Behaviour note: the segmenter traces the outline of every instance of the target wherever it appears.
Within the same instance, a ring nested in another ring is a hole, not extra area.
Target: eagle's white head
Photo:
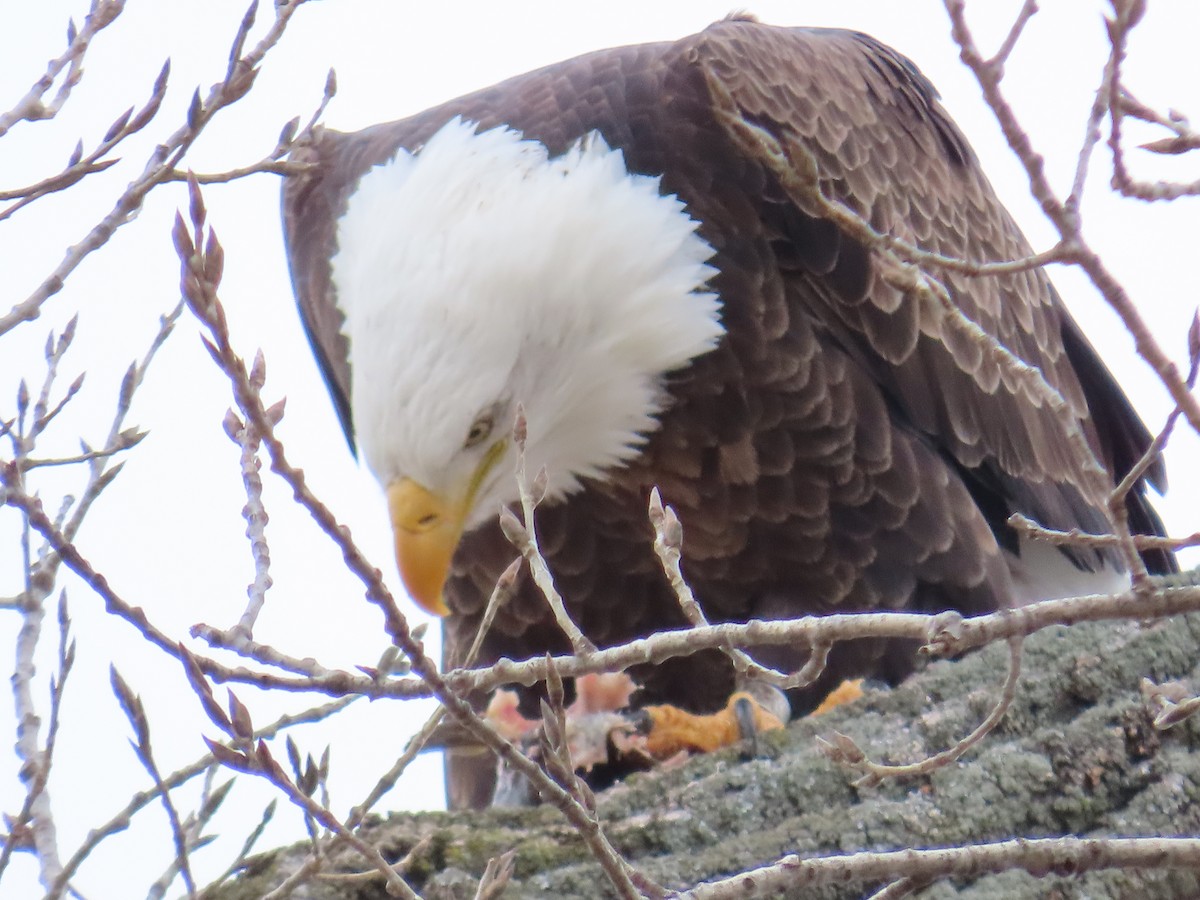
[[[718,297],[707,289],[713,252],[677,198],[660,194],[658,179],[627,172],[622,153],[591,133],[561,156],[550,158],[545,147],[504,126],[480,133],[456,117],[415,153],[403,152],[364,175],[338,225],[333,277],[349,343],[353,416],[358,443],[369,467],[388,492],[401,572],[410,593],[427,609],[445,612],[440,592],[460,534],[494,517],[500,506],[518,500],[510,433],[520,403],[528,418],[527,467],[549,471],[548,498],[559,498],[636,454],[664,404],[663,376],[714,347],[722,333]]]

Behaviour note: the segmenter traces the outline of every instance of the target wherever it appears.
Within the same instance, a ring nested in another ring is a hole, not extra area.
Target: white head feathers
[[[597,134],[588,135],[561,156],[550,159],[545,147],[503,127],[481,133],[457,118],[444,125],[416,154],[404,152],[365,174],[339,222],[333,276],[349,342],[356,435],[368,464],[383,484],[408,476],[435,492],[453,491],[479,458],[465,442],[474,422],[491,415],[497,429],[510,429],[517,402],[524,404],[529,422],[528,463],[531,472],[547,465],[552,496],[571,492],[581,477],[595,476],[633,455],[646,434],[654,430],[663,399],[661,376],[714,347],[722,332],[718,298],[704,287],[715,271],[707,262],[714,254],[677,198],[660,194],[657,179],[627,172],[621,151],[611,150]],[[480,491],[470,526],[493,516],[498,504],[516,498],[511,465],[501,464]]]

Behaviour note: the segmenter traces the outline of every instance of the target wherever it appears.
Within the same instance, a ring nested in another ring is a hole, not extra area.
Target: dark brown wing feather
[[[682,198],[715,250],[726,335],[719,347],[666,380],[672,401],[638,461],[542,513],[542,546],[577,623],[602,646],[684,623],[652,553],[645,512],[648,489],[656,484],[684,521],[684,572],[713,620],[739,620],[835,609],[991,610],[1010,601],[1011,585],[1001,547],[1016,548],[1003,520],[1019,511],[1057,527],[1106,528],[1108,522],[1075,457],[1065,450],[1061,422],[1003,369],[882,278],[875,258],[782,186],[762,160],[742,150],[714,113],[713,79],[733,98],[740,116],[771,133],[798,141],[816,159],[822,189],[861,213],[876,228],[942,254],[979,261],[1021,258],[1030,248],[986,181],[965,139],[940,107],[932,88],[909,61],[862,34],[772,27],[731,19],[683,41],[603,51],[539,70],[406,119],[349,135],[323,130],[295,155],[316,168],[284,186],[284,221],[293,280],[304,321],[349,437],[349,370],[329,273],[336,220],[362,172],[402,147],[415,149],[455,114],[489,127],[505,123],[558,153],[592,129],[623,150],[630,170],[662,176],[662,190]],[[1120,474],[1149,443],[1141,422],[1040,271],[990,278],[944,277],[961,310],[1027,363],[1038,367],[1068,403],[1098,458]],[[494,580],[515,555],[495,526],[465,536],[447,586],[446,663],[454,665],[473,633]],[[568,649],[532,584],[525,583],[498,618],[483,648],[483,661]],[[640,673],[645,697],[705,710],[723,704],[733,680],[719,657],[708,653]],[[837,647],[822,682],[792,699],[799,710],[832,683],[854,672],[899,678],[912,666],[912,647],[862,641]],[[451,793],[456,804],[477,803],[485,791],[478,762],[451,763]],[[1133,521],[1151,531],[1161,529],[1140,488],[1130,499]],[[761,655],[789,667],[804,659],[805,648],[776,648]],[[1162,554],[1147,559],[1156,570],[1174,565]],[[1083,555],[1080,564],[1099,565],[1103,556]]]
[[[980,262],[1023,258],[1033,252],[996,197],[964,138],[936,100],[936,92],[907,59],[865,35],[846,32],[798,32],[730,23],[698,37],[698,61],[731,93],[743,117],[776,135],[797,139],[815,158],[824,195],[846,203],[880,231],[950,257]],[[824,323],[855,348],[911,424],[932,437],[966,469],[979,471],[971,483],[1021,491],[1019,510],[1052,527],[1107,531],[1102,498],[1089,489],[1078,459],[1067,451],[1060,422],[989,356],[935,319],[922,318],[923,307],[883,280],[877,267],[863,267],[861,247],[834,239],[817,242],[828,256],[823,270],[800,266]],[[952,272],[941,275],[963,313],[1026,362],[1038,368],[1069,405],[1098,457],[1112,471],[1126,471],[1149,441],[1144,427],[1062,304],[1043,271],[979,278]],[[774,215],[785,241],[811,240],[811,224],[793,225],[804,198],[788,197]],[[1134,519],[1152,522],[1140,497],[1134,499]],[[1162,486],[1161,463],[1151,471],[1151,480]],[[1101,561],[1080,554],[1077,560],[1091,566]]]

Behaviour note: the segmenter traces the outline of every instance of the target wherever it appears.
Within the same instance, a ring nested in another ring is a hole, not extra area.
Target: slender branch
[[[242,514],[247,524],[246,532],[254,562],[255,578],[247,589],[249,602],[234,630],[236,636],[248,638],[252,635],[255,622],[265,603],[267,590],[272,586],[272,580],[269,573],[270,553],[265,531],[268,517],[263,501],[263,485],[260,473],[261,463],[258,457],[260,442],[257,434],[229,410],[225,423],[227,435],[241,447],[240,459],[242,479],[247,498]],[[265,381],[265,363],[260,352],[256,359],[250,378],[260,388]],[[283,407],[279,405],[275,422],[282,418]]]
[[[990,63],[993,69],[1002,71],[1030,20],[1038,11],[1037,0],[1025,0],[1006,36]]]
[[[903,778],[927,775],[957,760],[994,730],[1012,705],[1020,678],[1023,638],[1009,639],[1010,656],[1008,671],[1000,694],[987,716],[973,731],[950,748],[915,763],[900,765],[892,765],[873,762],[847,735],[835,732],[832,741],[818,738],[819,746],[828,758],[851,769],[864,773],[855,783],[858,787],[874,787],[887,778]]]
[[[952,36],[959,46],[961,60],[975,75],[983,94],[1012,150],[1026,170],[1031,193],[1060,234],[1066,260],[1078,265],[1088,276],[1099,292],[1119,316],[1133,339],[1137,352],[1157,375],[1194,430],[1200,433],[1200,400],[1192,396],[1178,369],[1154,338],[1132,299],[1094,251],[1083,240],[1076,217],[1059,200],[1046,177],[1043,158],[1035,152],[1027,135],[1021,128],[1014,112],[1001,91],[997,74],[991,71],[978,49],[965,20],[964,0],[943,0],[952,24]]]
[[[170,69],[169,61],[163,65],[154,83],[150,96],[142,108],[135,113],[132,106],[120,114],[109,127],[100,143],[84,157],[82,143],[77,144],[66,167],[61,171],[32,185],[0,192],[0,200],[17,200],[0,213],[0,221],[10,218],[18,211],[41,197],[68,189],[91,175],[105,171],[117,163],[117,158],[102,159],[129,137],[144,129],[156,116],[165,97]]]
[[[1175,133],[1176,137],[1143,147],[1160,152],[1180,153],[1200,147],[1200,137],[1170,118],[1159,115],[1141,104],[1124,90],[1121,83],[1121,69],[1126,57],[1129,34],[1140,20],[1145,5],[1133,3],[1116,3],[1116,17],[1107,21],[1111,47],[1108,88],[1111,99],[1109,145],[1113,158],[1113,174],[1110,182],[1113,189],[1124,196],[1150,202],[1175,200],[1181,197],[1200,194],[1200,179],[1189,183],[1165,182],[1146,183],[1134,179],[1128,171],[1122,139],[1123,121],[1126,114],[1163,126]]]
[[[788,856],[774,864],[696,887],[677,895],[678,900],[724,900],[763,897],[834,884],[857,884],[901,877],[927,880],[957,877],[977,878],[982,873],[1022,870],[1036,874],[1073,875],[1093,870],[1115,868],[1200,869],[1200,838],[1133,838],[1087,839],[1064,837],[1045,839],[1022,839],[928,850],[913,849],[878,853],[861,853],[811,858]]]
[[[261,740],[251,745],[253,749],[242,751],[220,750],[214,745],[220,763],[237,770],[261,776],[283,792],[292,803],[304,810],[307,815],[347,843],[372,864],[385,880],[389,894],[412,900],[420,900],[419,896],[400,877],[402,873],[385,859],[378,847],[362,839],[349,829],[323,804],[316,800],[290,777],[273,757],[265,741]],[[239,739],[235,733],[235,742]]]
[[[28,457],[21,461],[22,467],[27,470],[38,468],[76,465],[80,463],[110,458],[137,445],[145,437],[146,433],[130,429],[120,435],[119,443],[115,446],[108,447],[98,450],[91,450],[68,457],[60,457],[44,458]]]
[[[352,829],[357,826],[385,793],[393,788],[401,775],[432,738],[445,716],[445,708],[439,706],[416,733],[409,740],[397,761],[378,781],[366,798],[352,810],[347,823]],[[486,635],[496,614],[511,597],[515,589],[521,559],[515,559],[499,578],[487,605],[478,630],[463,662],[463,666],[473,666]]]
[[[1147,596],[1133,592],[1042,601],[1001,613],[965,618],[955,612],[930,615],[903,613],[848,613],[780,620],[727,623],[658,634],[590,654],[586,659],[571,656],[514,661],[503,658],[484,670],[454,670],[436,679],[445,690],[460,695],[515,684],[530,685],[547,679],[551,663],[566,678],[601,672],[614,672],[722,646],[746,647],[801,643],[816,647],[866,637],[920,640],[932,655],[956,655],[997,640],[1032,634],[1043,628],[1086,621],[1129,619],[1150,620],[1200,611],[1200,586],[1161,586]],[[45,515],[38,500],[13,487],[10,466],[0,466],[0,486],[6,487],[5,502],[25,511],[34,530],[43,536],[73,571],[107,602],[105,607],[138,627],[148,639],[175,657],[179,651],[165,634],[149,625],[142,610],[121,599]],[[371,697],[409,697],[438,696],[437,690],[424,678],[381,681],[340,671],[323,678],[286,680],[223,666],[210,659],[198,658],[205,674],[219,681],[241,681],[268,686],[343,695],[349,691]],[[382,600],[394,600],[362,556],[360,577],[377,578],[369,589]],[[337,525],[333,526],[351,557],[359,552]],[[317,516],[332,515],[315,505],[309,512]],[[294,479],[300,470],[290,469]]]
[[[517,417],[513,432],[513,439],[518,451],[517,458],[516,476],[524,522],[519,522],[509,509],[502,509],[500,523],[505,536],[519,550],[529,566],[535,582],[546,601],[556,622],[567,637],[576,655],[585,656],[595,651],[595,646],[582,632],[567,612],[563,599],[555,586],[553,576],[541,553],[537,538],[534,511],[545,493],[546,475],[544,469],[538,473],[532,486],[527,477],[525,465],[525,442],[527,425],[523,409],[518,408]]]
[[[175,789],[214,767],[218,762],[212,752],[163,778],[161,787],[135,793],[126,804],[104,823],[91,829],[69,860],[65,864],[56,882],[49,887],[45,900],[57,900],[67,888],[67,880],[74,874],[100,843],[126,829],[134,815],[158,799],[162,789]],[[281,716],[268,726],[255,730],[253,736],[255,740],[269,739],[291,727],[323,720],[342,710],[357,698],[345,697],[300,713]]]
[[[136,736],[133,745],[137,757],[152,778],[156,792],[167,814],[175,847],[175,861],[182,876],[190,898],[195,898],[196,886],[189,859],[190,842],[181,817],[171,796],[170,788],[166,786],[152,750],[149,722],[142,702],[120,675],[114,666],[110,666],[110,681],[114,692]]]
[[[355,885],[379,880],[380,874],[377,870],[360,872],[344,873],[317,873],[316,876],[320,881],[337,884]],[[407,873],[420,858],[427,855],[433,841],[432,836],[427,836],[417,841],[411,849],[397,862],[392,864],[392,868],[399,874]]]
[[[1095,149],[1101,138],[1101,124],[1105,115],[1111,109],[1113,94],[1110,87],[1110,79],[1114,62],[1110,56],[1101,78],[1101,83],[1096,91],[1085,127],[1085,135],[1077,159],[1075,173],[1071,191],[1064,205],[1078,220],[1081,209],[1088,174]]]
[[[1049,529],[1020,514],[1013,514],[1007,521],[1008,525],[1023,535],[1058,546],[1105,548],[1117,546],[1121,539],[1114,534],[1096,534],[1085,532],[1077,528],[1066,530]],[[1140,550],[1162,549],[1175,550],[1200,545],[1200,532],[1196,532],[1191,535],[1175,538],[1150,535],[1133,535],[1134,546]]]
[[[899,900],[899,898],[910,896],[917,891],[925,888],[930,884],[929,880],[905,877],[891,883],[870,896],[867,900]]]
[[[649,518],[655,533],[654,548],[685,618],[695,627],[702,627],[710,624],[685,579],[681,568],[682,546],[682,525],[672,508],[663,506],[658,488],[651,490],[649,505]],[[792,673],[784,673],[759,663],[743,650],[731,645],[721,648],[732,663],[739,678],[757,681],[785,690],[803,687],[813,683],[824,672],[829,652],[829,645],[810,646],[809,658],[801,669]]]
[[[0,115],[0,138],[19,122],[52,119],[68,100],[72,90],[82,79],[84,57],[91,42],[99,32],[113,23],[124,9],[124,0],[93,0],[82,29],[76,29],[73,22],[68,27],[68,47],[60,56],[49,61],[46,71],[33,85],[22,99],[9,111]],[[43,99],[65,68],[67,72],[54,97],[47,103]]]
[[[104,246],[117,230],[132,221],[140,210],[146,196],[174,170],[205,128],[222,109],[240,100],[251,88],[262,60],[281,38],[293,14],[307,0],[280,0],[274,4],[275,21],[255,47],[227,71],[225,79],[214,85],[203,99],[196,93],[184,124],[155,147],[141,174],[134,179],[116,201],[113,209],[80,240],[69,248],[63,260],[28,297],[0,318],[0,335],[38,316],[43,303],[61,290],[66,280],[90,254]],[[244,19],[233,44],[240,47],[250,26]],[[109,0],[105,7],[119,7],[117,0]]]
[[[314,169],[315,165],[267,158],[248,165],[234,168],[220,172],[200,173],[176,169],[168,173],[163,180],[167,182],[186,182],[193,178],[201,185],[224,184],[259,174],[271,174],[292,177],[308,174]]]
[[[1200,711],[1200,697],[1190,696],[1191,691],[1187,685],[1178,681],[1170,681],[1160,684],[1154,682],[1147,678],[1143,678],[1140,686],[1141,692],[1147,699],[1155,713],[1154,722],[1155,727],[1161,730],[1167,730],[1179,724]]]
[[[330,669],[311,657],[298,658],[282,651],[273,646],[252,640],[237,626],[227,630],[218,629],[204,624],[196,624],[189,629],[189,634],[193,637],[203,640],[212,647],[232,651],[243,657],[273,668],[293,673],[312,682],[337,680],[342,677],[354,677],[342,670]],[[219,680],[226,680],[217,667],[210,668],[207,660],[202,659],[200,664],[205,673]]]

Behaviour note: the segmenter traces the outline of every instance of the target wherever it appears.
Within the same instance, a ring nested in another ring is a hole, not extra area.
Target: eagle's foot
[[[624,709],[636,687],[626,674],[582,676],[576,683],[577,699],[565,712],[567,747],[575,769],[597,790],[632,772],[654,768],[673,768],[691,756],[740,745],[744,759],[760,756],[760,735],[782,729],[790,713],[786,697],[780,690],[755,681],[731,695],[724,709],[710,714],[694,714],[672,705],[649,705],[633,711]],[[484,716],[496,730],[519,745],[536,760],[541,722],[521,717],[515,692],[497,691]],[[492,804],[499,806],[524,806],[538,803],[527,780],[502,768]],[[862,679],[842,682],[811,715],[819,715],[862,696]]]
[[[647,757],[661,762],[694,753],[707,753],[740,743],[746,759],[759,755],[758,735],[783,728],[789,715],[787,699],[781,691],[761,683],[754,683],[746,690],[733,693],[723,710],[707,715],[692,714],[672,705],[647,706],[633,714],[639,736],[633,742]],[[810,715],[820,715],[863,696],[863,678],[843,681]]]
[[[724,709],[709,715],[696,715],[670,705],[646,706],[640,712],[639,729],[642,733],[642,747],[649,757],[659,760],[671,759],[681,753],[711,752],[739,743],[745,747],[747,756],[757,755],[757,735],[784,728],[784,721],[747,692],[739,691],[732,695]]]
[[[835,708],[858,699],[863,696],[863,678],[845,680],[836,688],[828,694],[825,698],[809,715],[814,716],[825,714]]]

